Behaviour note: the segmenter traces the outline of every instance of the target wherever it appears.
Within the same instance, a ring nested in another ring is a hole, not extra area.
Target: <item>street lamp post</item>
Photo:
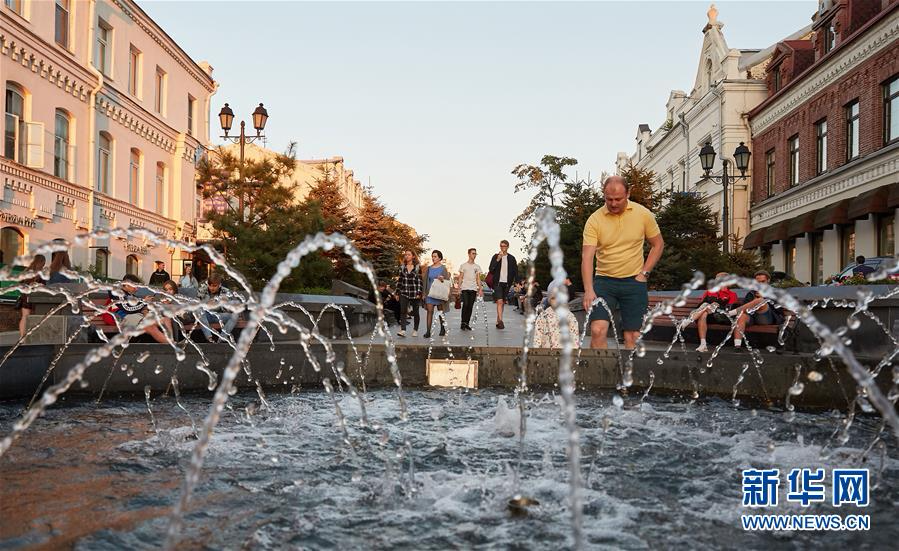
[[[244,175],[243,177],[244,166],[245,144],[264,138],[263,132],[269,115],[261,102],[252,114],[253,121],[253,125],[256,131],[256,136],[247,136],[245,132],[245,121],[240,121],[240,132],[239,136],[229,136],[229,132],[232,126],[234,114],[228,103],[225,103],[219,114],[220,123],[224,134],[220,138],[239,144],[239,177],[241,184],[241,188],[238,198],[238,205],[240,213],[241,221],[243,221],[244,215]]]
[[[751,153],[744,142],[740,142],[733,155],[736,167],[741,172],[739,177],[728,174],[729,162],[727,158],[722,158],[722,175],[713,177],[709,174],[714,164],[716,153],[710,142],[706,142],[700,151],[699,155],[705,178],[714,182],[722,184],[723,188],[723,201],[722,208],[724,241],[723,242],[723,251],[726,255],[729,251],[729,226],[728,193],[729,185],[734,183],[739,179],[745,179]]]

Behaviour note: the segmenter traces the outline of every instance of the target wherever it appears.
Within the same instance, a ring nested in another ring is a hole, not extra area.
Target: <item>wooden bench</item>
[[[654,327],[670,328],[672,337],[675,325],[685,319],[702,304],[701,296],[687,298],[682,306],[673,306],[671,314],[661,314],[653,320]],[[764,340],[776,344],[781,325],[748,325],[744,332],[748,335],[769,335],[775,337]],[[792,311],[781,309],[787,321],[784,338],[793,341],[795,336],[796,315]],[[731,325],[708,323],[709,335],[713,333],[723,335],[731,331]],[[670,300],[672,297],[649,294],[649,312],[666,300]],[[695,321],[682,331],[682,335],[695,336],[698,343],[698,336]]]

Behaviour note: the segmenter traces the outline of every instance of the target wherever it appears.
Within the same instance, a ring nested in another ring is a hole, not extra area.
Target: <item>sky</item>
[[[238,119],[247,119],[260,101],[268,108],[267,146],[280,151],[295,140],[299,159],[342,155],[348,168],[377,195],[400,220],[429,235],[428,248],[441,250],[455,267],[465,260],[467,247],[477,247],[484,269],[500,240],[507,237],[519,259],[523,243],[513,238],[509,226],[531,197],[512,193],[516,180],[510,171],[520,163],[537,164],[544,154],[575,157],[579,163],[571,175],[598,177],[613,169],[617,151],[634,152],[637,124],[646,122],[655,130],[665,119],[664,105],[671,89],[691,90],[699,60],[708,2],[395,2],[346,2],[180,1],[144,0],[140,5],[195,61],[209,60],[220,88],[212,100],[212,135],[219,135],[216,113],[228,101]],[[728,47],[765,49],[809,23],[817,1],[725,1],[716,2]]]

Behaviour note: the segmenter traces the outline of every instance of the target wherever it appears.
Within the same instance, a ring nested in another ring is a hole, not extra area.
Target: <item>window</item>
[[[884,144],[888,143],[899,138],[899,75],[890,80],[883,86],[884,104]]]
[[[131,274],[139,277],[139,261],[136,255],[130,255],[126,257],[126,274]]]
[[[130,94],[136,97],[140,97],[140,92],[141,56],[141,52],[132,45],[130,48],[129,59],[129,73],[128,90]]]
[[[791,239],[784,241],[784,262],[785,270],[784,270],[788,277],[795,278],[796,244],[795,239]]]
[[[763,268],[767,270],[771,269],[772,264],[771,247],[769,246],[761,246],[760,249],[760,256],[762,263]]]
[[[56,0],[55,7],[55,39],[56,43],[68,49],[69,45],[69,0]]]
[[[108,278],[109,254],[108,249],[98,248],[95,253],[94,274],[99,277]]]
[[[19,230],[13,227],[5,227],[0,232],[0,263],[10,264],[15,257],[24,254],[24,236]]]
[[[102,19],[98,19],[96,53],[94,63],[96,68],[109,77],[111,66],[110,58],[111,50],[112,27]]]
[[[135,206],[140,206],[139,198],[141,169],[141,151],[133,147],[130,151],[129,174],[129,202]]]
[[[819,121],[816,125],[816,174],[821,174],[827,170],[827,119]]]
[[[846,106],[846,134],[847,156],[847,161],[856,158],[859,154],[859,119],[860,113],[858,100],[856,100]]]
[[[166,167],[164,163],[159,162],[156,166],[156,212],[165,216],[165,199],[166,177]]]
[[[895,217],[894,213],[891,213],[877,216],[877,256],[894,256],[896,251],[895,246]]]
[[[5,0],[5,5],[12,10],[21,16],[23,13],[23,0]]]
[[[779,65],[774,68],[772,76],[773,82],[773,91],[776,93],[781,89],[782,85],[782,79]]]
[[[155,104],[154,102],[155,111],[160,114],[164,114],[165,104],[166,82],[166,73],[161,68],[157,67],[155,75]]]
[[[69,175],[70,124],[69,115],[61,109],[57,109],[55,119],[54,148],[54,165],[53,172],[54,176],[68,181]]]
[[[706,68],[705,66],[706,74],[706,82],[708,87],[711,88],[713,84],[712,77],[712,62],[709,58],[706,62]]]
[[[825,28],[824,41],[824,50],[825,54],[830,52],[836,45],[836,32],[834,23],[830,22]]]
[[[775,169],[776,168],[775,161],[775,150],[771,148],[766,154],[766,196],[769,197],[775,193],[775,181],[776,176]]]
[[[814,285],[819,285],[823,283],[824,279],[824,269],[823,258],[822,241],[823,233],[810,233],[809,238],[811,267],[811,283]]]
[[[24,92],[15,85],[7,82],[5,98],[5,119],[4,152],[4,157],[20,162],[24,157],[24,103]]]
[[[855,229],[854,225],[842,226],[840,232],[840,240],[841,250],[840,254],[841,270],[855,260]]]
[[[799,144],[799,136],[795,135],[788,140],[790,163],[790,185],[794,186],[799,183],[800,173]]]
[[[100,131],[98,141],[98,152],[97,175],[97,180],[96,191],[108,194],[110,187],[112,139],[108,133]]]
[[[188,95],[187,110],[187,134],[192,136],[194,133],[194,121],[196,101],[192,96]]]

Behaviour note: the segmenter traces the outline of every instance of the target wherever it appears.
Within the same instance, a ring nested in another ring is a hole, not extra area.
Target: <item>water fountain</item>
[[[375,287],[375,274],[344,237],[318,234],[301,242],[284,260],[267,286],[257,296],[217,251],[204,250],[237,283],[243,297],[205,303],[177,295],[150,302],[143,322],[91,345],[74,343],[80,334],[92,331],[90,318],[101,310],[89,297],[97,291],[122,295],[121,285],[87,280],[87,290],[41,289],[63,298],[56,311],[67,309],[84,316],[78,330],[52,351],[41,377],[52,383],[30,401],[0,402],[0,477],[10,498],[65,492],[68,477],[84,477],[97,494],[122,491],[133,497],[133,504],[95,505],[93,511],[119,519],[114,528],[99,514],[66,536],[84,545],[177,547],[201,541],[212,546],[250,545],[256,547],[387,546],[446,547],[535,545],[561,547],[716,546],[720,537],[758,547],[762,539],[739,530],[739,488],[732,483],[740,466],[870,466],[876,489],[871,515],[895,520],[891,503],[899,498],[899,463],[891,458],[899,431],[895,407],[899,394],[899,342],[867,308],[873,301],[894,296],[865,294],[840,306],[848,310],[846,326],[834,329],[818,321],[812,308],[784,291],[733,275],[708,282],[711,289],[735,283],[793,311],[821,342],[817,355],[800,357],[786,368],[788,381],[776,397],[785,407],[754,408],[740,400],[750,368],[762,379],[771,379],[772,357],[757,348],[737,362],[720,347],[710,356],[695,358],[686,378],[672,375],[688,354],[678,328],[667,349],[649,350],[645,338],[657,317],[666,316],[704,281],[700,274],[648,314],[635,350],[573,352],[573,340],[587,335],[569,335],[567,289],[561,284],[556,308],[564,347],[557,354],[529,348],[536,312],[527,312],[524,338],[511,379],[500,367],[502,354],[468,343],[465,358],[479,357],[489,384],[505,385],[505,389],[422,389],[416,358],[459,354],[447,340],[416,350],[395,345],[378,302],[376,326],[363,353],[355,344],[344,310],[334,304],[347,329],[345,343],[332,342],[317,331],[320,320],[299,303],[279,300],[278,284],[312,251],[341,249]],[[148,326],[164,319],[197,319],[211,307],[248,311],[248,321],[236,341],[223,334],[223,344],[205,345],[167,334],[167,344],[143,345],[132,342]],[[35,523],[59,513],[46,503],[20,512],[1,505],[0,541],[12,546],[63,541]],[[795,403],[831,380],[822,362],[836,375],[845,367],[857,388],[845,412],[817,413],[797,409]],[[892,341],[894,349],[871,365],[856,358],[847,344],[860,318],[873,319]],[[553,211],[543,210],[529,256],[532,267],[538,244],[548,243],[554,283],[566,278]],[[80,239],[125,235],[194,252],[199,247],[163,239],[143,229],[97,231]],[[512,391],[518,431],[492,425],[497,406]],[[97,403],[66,396],[123,384],[140,399],[106,395]],[[733,363],[734,376],[704,397],[702,383]],[[62,475],[37,481],[21,469],[26,463],[60,471]],[[19,344],[3,352],[0,374],[31,347]],[[80,475],[61,457],[92,457]],[[685,399],[659,394],[676,380]],[[276,342],[272,333],[296,332],[297,342]],[[534,362],[554,367],[556,389]],[[33,274],[14,274],[0,269],[0,279],[23,281]],[[895,522],[873,540],[889,545]],[[810,534],[790,535],[799,547],[815,541]],[[48,255],[65,244],[46,244],[33,252]],[[486,305],[478,299],[474,320],[483,315],[487,335]],[[308,319],[305,325],[284,312],[290,306]],[[184,394],[184,379],[197,380],[196,393]],[[683,497],[678,487],[689,482],[695,492]],[[189,456],[179,494],[174,485]],[[117,436],[97,443],[101,428]],[[114,469],[114,489],[102,486]],[[852,544],[851,534],[832,540]]]

